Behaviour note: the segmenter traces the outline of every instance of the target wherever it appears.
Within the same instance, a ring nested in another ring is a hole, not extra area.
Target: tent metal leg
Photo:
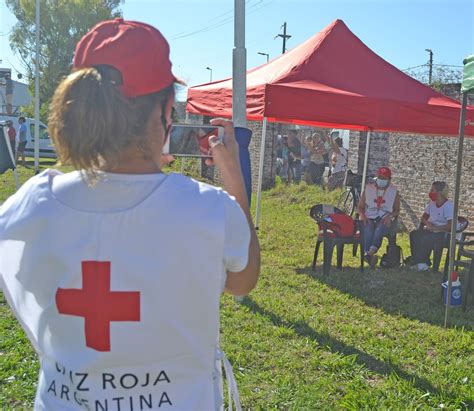
[[[367,172],[368,163],[369,149],[371,137],[371,131],[369,128],[367,135],[365,153],[363,171],[363,176],[362,181],[361,190],[364,190],[366,182]]]
[[[259,226],[261,194],[263,177],[264,159],[266,139],[267,122],[267,118],[265,116],[263,119],[262,132],[260,152],[258,181],[257,192],[256,214],[255,221],[255,226],[257,230]]]
[[[449,256],[455,256],[456,234],[458,215],[459,199],[463,152],[466,111],[468,93],[464,91],[463,95],[460,120],[459,130],[458,151],[455,183],[454,206],[450,240]],[[444,325],[447,329],[449,322],[449,316],[451,301],[451,293],[452,283],[451,274],[454,268],[455,257],[452,257],[449,262],[448,280],[447,299],[445,314],[445,321]]]

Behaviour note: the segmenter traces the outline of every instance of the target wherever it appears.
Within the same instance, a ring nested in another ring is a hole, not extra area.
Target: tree
[[[100,21],[121,16],[119,7],[125,0],[40,0],[40,59],[39,63],[40,77],[40,95],[42,119],[46,119],[50,100],[60,80],[70,72],[75,46],[79,39],[93,26]],[[36,57],[36,31],[35,22],[36,0],[6,0],[6,5],[18,20],[10,36],[10,47],[21,57],[29,83],[30,91],[34,92],[34,81]],[[26,111],[32,110],[30,106]]]

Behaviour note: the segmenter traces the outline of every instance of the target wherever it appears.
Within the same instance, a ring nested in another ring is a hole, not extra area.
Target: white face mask
[[[383,188],[387,187],[389,180],[377,178],[376,181],[376,183],[379,188]]]

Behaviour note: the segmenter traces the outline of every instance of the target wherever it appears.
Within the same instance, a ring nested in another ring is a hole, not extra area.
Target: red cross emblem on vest
[[[377,196],[375,200],[374,198],[374,203],[376,203],[377,209],[380,209],[383,203],[384,204],[386,202],[384,198],[382,197],[384,196]]]
[[[98,351],[110,351],[110,322],[115,321],[140,321],[140,292],[110,291],[110,262],[90,261],[83,261],[82,266],[82,289],[66,289],[58,288],[56,295],[56,304],[59,313],[69,315],[84,317],[85,323],[85,345]]]

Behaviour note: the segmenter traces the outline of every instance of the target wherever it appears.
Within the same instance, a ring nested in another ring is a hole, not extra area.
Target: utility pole
[[[286,51],[286,39],[292,38],[291,37],[291,35],[288,35],[286,34],[287,24],[285,21],[282,27],[281,27],[283,30],[283,34],[279,34],[274,38],[280,37],[284,38],[283,39],[282,53],[284,54]]]
[[[433,59],[433,51],[430,49],[425,49],[425,51],[429,52],[430,56],[429,65],[429,85],[433,84],[432,83],[432,77]]]

